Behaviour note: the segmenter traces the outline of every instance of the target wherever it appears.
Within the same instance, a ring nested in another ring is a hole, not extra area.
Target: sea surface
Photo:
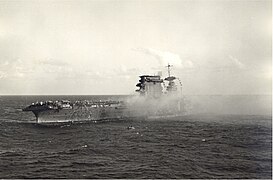
[[[71,100],[125,98],[113,96],[0,96],[0,178],[177,178],[181,179],[198,178],[216,178],[235,179],[239,178],[272,179],[272,135],[271,102],[263,105],[268,109],[260,108],[264,100],[256,101],[259,97],[243,97],[244,101],[240,100],[241,104],[236,102],[236,96],[224,102],[233,102],[237,111],[232,114],[232,108],[220,113],[212,113],[211,109],[206,114],[203,107],[203,112],[189,114],[181,117],[150,119],[131,119],[119,121],[78,124],[71,124],[56,126],[43,126],[35,123],[35,116],[29,112],[22,112],[21,109],[32,102],[44,100],[70,99]],[[242,115],[237,108],[248,109]],[[220,104],[216,97],[211,98]],[[202,104],[198,103],[199,110]],[[245,107],[255,108],[252,110]],[[259,113],[254,110],[260,109]],[[260,97],[264,99],[269,97]],[[224,110],[225,106],[220,108]],[[242,102],[246,102],[245,106]]]

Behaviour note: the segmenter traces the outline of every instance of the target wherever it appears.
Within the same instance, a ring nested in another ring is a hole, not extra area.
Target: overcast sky
[[[181,0],[149,1],[145,0],[131,1],[82,1],[78,0],[70,1],[30,1],[22,0],[16,1],[0,0],[0,94],[91,94],[133,94],[140,74],[155,74],[160,70],[166,76],[166,66],[168,62],[174,65],[172,73],[180,78],[183,84],[183,90],[185,94],[271,94],[271,36],[272,6],[270,1],[258,0],[219,0],[211,1],[207,0],[191,1]]]

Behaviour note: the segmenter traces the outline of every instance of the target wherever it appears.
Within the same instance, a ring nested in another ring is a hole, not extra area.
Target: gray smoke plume
[[[192,61],[188,60],[182,60],[179,55],[171,52],[165,51],[161,51],[149,48],[135,48],[134,51],[140,52],[153,57],[156,59],[161,67],[165,66],[169,64],[176,66],[178,68],[191,68],[195,65],[194,64]]]

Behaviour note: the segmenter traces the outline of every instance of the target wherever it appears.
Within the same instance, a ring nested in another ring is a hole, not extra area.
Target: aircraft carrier
[[[52,101],[43,101],[34,103],[22,109],[24,111],[32,111],[36,118],[36,122],[40,124],[51,124],[71,122],[100,121],[120,120],[125,119],[139,117],[148,118],[152,118],[183,115],[185,113],[184,102],[182,96],[182,84],[178,77],[171,76],[170,71],[171,65],[168,64],[168,76],[163,79],[160,74],[158,75],[141,75],[140,78],[139,83],[136,83],[138,95],[130,97],[123,101],[111,100],[103,100],[95,101],[91,100],[77,101],[72,102],[68,100]]]

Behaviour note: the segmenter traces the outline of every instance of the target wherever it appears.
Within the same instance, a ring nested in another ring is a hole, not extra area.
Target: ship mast
[[[171,72],[170,67],[174,66],[169,64],[169,62],[167,66],[166,66],[168,69],[168,77],[170,77],[170,70]]]

